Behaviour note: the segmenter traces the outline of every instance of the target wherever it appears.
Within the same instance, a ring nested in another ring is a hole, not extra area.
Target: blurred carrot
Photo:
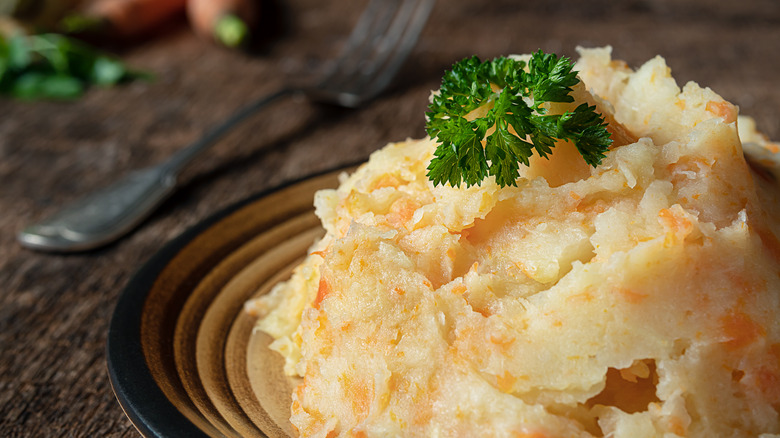
[[[73,32],[88,32],[98,30],[107,30],[114,35],[124,39],[130,39],[142,36],[154,29],[184,9],[187,0],[95,0],[85,7],[83,12],[69,17],[65,24],[66,30]]]
[[[257,0],[187,0],[187,14],[194,31],[202,37],[215,41],[228,47],[237,47],[247,42],[250,36],[251,28],[255,23],[258,11]]]

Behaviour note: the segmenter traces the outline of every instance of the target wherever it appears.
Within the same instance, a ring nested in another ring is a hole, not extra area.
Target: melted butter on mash
[[[610,48],[583,50],[576,66],[589,98],[596,100],[625,144],[615,145],[598,168],[588,167],[569,143],[559,143],[550,159],[535,158],[514,187],[499,188],[491,179],[471,188],[434,187],[425,176],[436,145],[428,138],[391,144],[378,151],[336,190],[323,190],[315,196],[316,211],[327,233],[289,280],[246,307],[260,317],[256,327],[275,338],[272,347],[286,359],[285,372],[303,377],[293,394],[290,420],[301,436],[345,436],[672,437],[779,436],[780,420],[780,234],[774,181],[769,173],[753,173],[743,157],[740,137],[772,147],[734,107],[712,91],[692,82],[679,89],[662,57],[652,59],[635,71],[611,58]]]

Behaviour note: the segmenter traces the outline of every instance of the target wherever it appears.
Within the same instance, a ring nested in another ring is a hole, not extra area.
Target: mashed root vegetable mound
[[[535,156],[514,187],[499,188],[491,179],[471,188],[434,187],[425,176],[436,145],[428,139],[389,144],[334,189],[317,193],[315,207],[327,233],[289,280],[246,307],[259,316],[257,328],[274,337],[272,348],[284,356],[286,373],[303,377],[292,395],[291,421],[301,436],[330,436],[683,437],[769,437],[780,432],[780,229],[774,176],[753,170],[743,157],[741,138],[776,148],[755,130],[751,119],[738,117],[737,108],[709,89],[690,83],[679,89],[662,57],[653,58],[635,71],[611,57],[610,48],[582,50],[576,66],[584,86],[575,91],[578,98],[598,102],[617,140],[599,167],[588,167],[570,143],[559,143],[549,160]]]

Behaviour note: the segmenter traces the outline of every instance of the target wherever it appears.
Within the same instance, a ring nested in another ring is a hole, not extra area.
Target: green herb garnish
[[[110,86],[126,80],[146,76],[146,75],[128,70],[120,60],[97,49],[73,39],[57,34],[40,34],[38,35],[17,35],[6,38],[0,35],[0,94],[5,94],[22,99],[72,99],[80,96],[89,85]]]
[[[479,185],[487,176],[494,175],[499,186],[516,186],[520,162],[527,166],[534,149],[541,157],[546,157],[557,140],[572,141],[587,163],[595,167],[600,163],[612,141],[603,117],[595,111],[595,107],[584,103],[563,114],[549,114],[542,105],[547,102],[573,102],[572,87],[579,82],[570,59],[545,53],[540,50],[532,55],[528,63],[504,57],[482,62],[476,56],[459,61],[444,75],[439,94],[435,95],[427,113],[427,133],[440,142],[428,169],[428,177],[435,185],[447,183],[456,188],[464,181],[466,186]],[[483,106],[489,109],[484,116],[469,120],[466,116]],[[486,134],[491,128],[495,128],[483,144]]]

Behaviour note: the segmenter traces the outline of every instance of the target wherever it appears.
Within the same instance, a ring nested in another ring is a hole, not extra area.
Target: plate
[[[248,299],[267,292],[277,282],[288,278],[292,270],[305,256],[307,248],[324,233],[311,205],[316,190],[337,186],[338,174],[354,168],[346,168],[311,177],[250,198],[211,217],[168,243],[135,274],[118,300],[108,333],[107,356],[110,381],[119,403],[136,428],[146,437],[180,437],[253,436],[286,437],[294,434],[289,421],[290,394],[295,382],[283,374],[283,358],[267,348],[272,338],[261,332],[252,334],[254,320],[242,311]]]

